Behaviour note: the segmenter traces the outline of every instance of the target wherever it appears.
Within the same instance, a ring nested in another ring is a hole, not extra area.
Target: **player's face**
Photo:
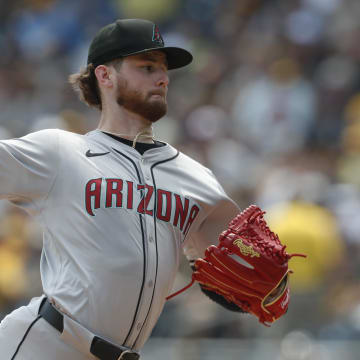
[[[169,79],[167,73],[167,68],[166,55],[159,51],[153,51],[124,58],[118,73],[118,78],[116,98],[118,104],[130,111],[138,114],[149,121],[154,122],[158,120],[166,114],[167,110],[167,95]]]

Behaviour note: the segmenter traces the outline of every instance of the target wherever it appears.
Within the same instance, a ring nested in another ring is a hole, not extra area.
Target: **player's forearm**
[[[231,200],[224,200],[218,203],[218,204],[203,222],[197,232],[192,234],[190,239],[189,239],[184,247],[184,253],[189,261],[194,261],[198,258],[204,256],[204,253],[207,247],[218,242],[218,236],[228,224],[232,218],[236,216],[240,211],[239,207]]]

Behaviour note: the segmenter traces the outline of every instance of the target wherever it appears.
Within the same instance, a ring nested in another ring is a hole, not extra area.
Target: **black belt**
[[[125,347],[116,346],[112,344],[105,340],[95,336],[93,339],[90,349],[90,352],[97,357],[102,360],[138,360],[140,356],[136,353]],[[39,314],[51,325],[60,332],[63,332],[64,325],[63,314],[56,309],[48,300],[47,298],[44,298],[39,310]]]

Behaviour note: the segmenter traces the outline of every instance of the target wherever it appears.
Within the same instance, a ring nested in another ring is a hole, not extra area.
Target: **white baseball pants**
[[[38,317],[38,311],[43,296],[32,300],[27,306],[23,306],[6,316],[0,324],[0,356],[1,360],[90,360],[99,360],[90,354],[84,354],[73,347],[65,343],[61,338],[61,334],[43,319]]]

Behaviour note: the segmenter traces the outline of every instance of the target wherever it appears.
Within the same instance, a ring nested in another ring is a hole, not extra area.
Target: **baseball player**
[[[87,67],[69,78],[83,101],[101,111],[98,128],[85,135],[58,130],[42,130],[20,138],[0,142],[0,196],[23,208],[36,218],[43,228],[43,246],[40,268],[44,294],[5,317],[0,326],[0,356],[2,360],[81,360],[90,359],[113,360],[136,360],[158,319],[172,287],[183,249],[191,264],[204,255],[205,249],[216,239],[207,239],[203,234],[212,223],[214,217],[222,219],[225,226],[240,210],[228,197],[211,172],[170,145],[154,138],[151,125],[165,115],[167,108],[166,98],[169,84],[168,71],[185,66],[192,61],[192,55],[184,49],[165,46],[158,27],[149,20],[119,20],[101,29],[94,38],[89,49]],[[215,299],[224,299],[220,290],[212,293],[208,286],[206,292]],[[242,311],[228,299],[223,301],[224,306]],[[247,246],[237,240],[237,246],[252,255]]]
[[[100,122],[97,129],[83,136],[60,130],[42,130],[17,139],[2,141],[0,145],[0,196],[25,209],[39,221],[43,228],[43,248],[40,267],[44,294],[5,317],[0,326],[0,352],[2,360],[34,360],[135,359],[157,321],[172,286],[180,259],[181,249],[185,248],[190,261],[202,256],[210,241],[197,235],[201,225],[205,230],[210,214],[227,213],[224,224],[239,210],[226,195],[210,171],[171,146],[152,137],[152,123],[164,116],[167,110],[166,97],[169,83],[168,70],[179,68],[192,62],[192,55],[184,49],[165,46],[158,27],[150,21],[137,20],[119,20],[100,30],[94,38],[89,49],[88,66],[82,72],[72,75],[71,80],[85,102],[101,110]]]

